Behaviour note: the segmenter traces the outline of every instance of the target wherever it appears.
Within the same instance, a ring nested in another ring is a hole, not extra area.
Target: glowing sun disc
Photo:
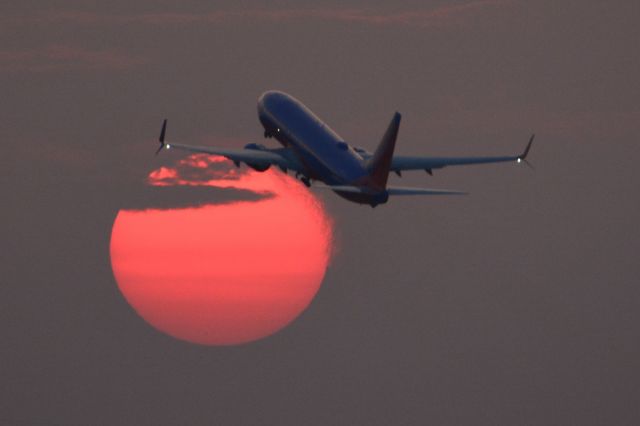
[[[308,306],[320,287],[330,256],[332,228],[331,222],[319,200],[296,180],[284,174],[269,170],[263,173],[251,171],[214,177],[199,184],[272,192],[276,194],[257,201],[238,201],[193,208],[138,210],[120,210],[113,224],[110,248],[112,268],[120,290],[130,305],[152,326],[174,337],[196,343],[210,345],[230,345],[252,341],[272,334],[289,324]],[[193,156],[188,159],[192,167],[208,170],[216,157]],[[153,172],[164,183],[167,175],[178,184],[191,184],[174,180],[179,174],[175,169]]]

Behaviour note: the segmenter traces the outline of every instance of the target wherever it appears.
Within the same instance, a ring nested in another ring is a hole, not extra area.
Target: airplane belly
[[[355,193],[346,191],[334,190],[334,193],[347,200],[359,204],[367,204],[373,207],[377,205],[387,203],[389,198],[389,194],[385,191],[382,192],[369,194],[365,193]]]

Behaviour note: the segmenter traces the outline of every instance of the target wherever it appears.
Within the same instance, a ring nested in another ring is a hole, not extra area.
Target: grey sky
[[[1,299],[0,423],[15,424],[624,424],[638,424],[640,305],[637,159],[640,153],[640,64],[637,2],[551,1],[309,2],[107,2],[94,6],[72,1],[21,2],[0,8],[0,137],[2,141],[2,272]],[[349,142],[373,149],[395,110],[404,113],[397,151],[406,154],[460,155],[518,153],[532,132],[539,134],[530,156],[536,170],[510,165],[445,169],[434,174],[407,173],[402,184],[468,190],[469,197],[396,199],[375,209],[353,205],[331,194],[320,194],[336,224],[336,252],[319,293],[307,311],[288,328],[260,342],[232,348],[209,348],[187,344],[156,332],[136,315],[119,293],[110,270],[108,251],[109,232],[118,209],[144,195],[143,178],[150,170],[179,158],[173,153],[152,156],[162,118],[169,117],[168,136],[182,142],[234,146],[263,141],[254,103],[266,89],[284,89],[303,101]]]

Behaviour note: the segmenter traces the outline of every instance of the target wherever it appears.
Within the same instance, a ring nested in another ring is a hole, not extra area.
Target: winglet
[[[156,156],[165,146],[165,135],[166,131],[167,119],[164,119],[160,135],[158,140],[160,144],[160,145],[155,154]]]
[[[525,149],[523,153],[519,158],[523,160],[525,159],[529,152],[535,137],[535,134],[532,134]]]
[[[535,137],[535,134],[532,134],[524,151],[521,155],[517,157],[517,162],[523,162],[533,169],[533,166],[526,159],[527,156],[529,152]]]

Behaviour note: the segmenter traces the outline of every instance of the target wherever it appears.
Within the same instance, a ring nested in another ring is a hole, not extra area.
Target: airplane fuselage
[[[503,156],[449,157],[395,156],[394,151],[399,131],[401,116],[400,112],[395,112],[375,150],[371,152],[350,145],[297,99],[283,92],[274,90],[263,93],[259,98],[257,107],[259,119],[264,128],[264,136],[275,138],[283,147],[271,148],[252,142],[241,149],[189,145],[165,142],[167,119],[164,120],[158,140],[160,145],[155,154],[164,149],[175,149],[189,152],[223,156],[238,166],[244,164],[261,173],[273,166],[279,167],[283,172],[294,171],[297,177],[308,187],[316,180],[315,186],[328,189],[353,202],[374,206],[387,202],[390,196],[437,195],[461,195],[465,192],[442,189],[420,188],[389,185],[388,180],[391,171],[401,176],[402,171],[415,170],[425,170],[430,176],[434,169],[452,166],[508,162],[527,163],[526,159],[534,138],[533,134],[521,155]]]
[[[312,179],[319,180],[329,185],[353,185],[362,186],[366,185],[369,174],[365,166],[365,160],[333,130],[298,100],[288,94],[278,91],[269,91],[260,96],[257,107],[259,119],[265,130],[265,135],[273,137],[284,146],[293,150],[298,160],[305,168],[305,175]],[[377,204],[387,202],[388,195],[384,189],[380,191],[371,190],[368,194],[356,194],[348,192],[334,191],[341,196],[355,202],[367,204]]]

